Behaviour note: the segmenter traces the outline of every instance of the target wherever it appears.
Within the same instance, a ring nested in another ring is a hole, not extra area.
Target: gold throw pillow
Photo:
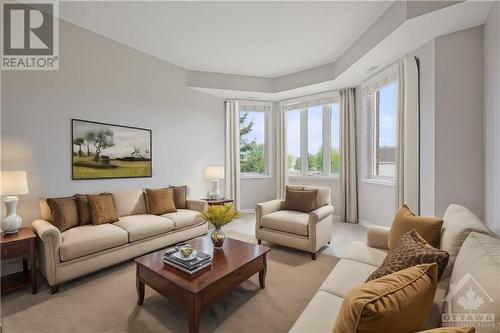
[[[345,297],[335,323],[333,333],[373,333],[377,332],[392,333],[408,333],[421,330],[425,320],[432,306],[437,284],[437,269],[436,264],[423,264],[405,269],[360,285],[352,289]]]
[[[89,202],[92,219],[92,224],[97,225],[119,221],[119,217],[115,208],[112,194],[104,194],[100,195],[88,195],[87,197]]]
[[[285,199],[284,206],[284,210],[290,210],[303,212],[308,213],[317,208],[316,205],[316,201],[318,190],[295,189],[287,186]]]
[[[413,229],[415,229],[421,237],[425,239],[429,244],[436,248],[440,247],[441,228],[443,223],[443,220],[432,217],[427,217],[417,216],[411,212],[407,205],[403,205],[395,217],[389,233],[388,242],[388,248],[393,249],[396,245],[400,237]]]
[[[52,219],[52,224],[58,228],[62,232],[71,228],[79,225],[79,219],[77,205],[75,197],[64,197],[60,198],[50,198],[46,200],[48,206],[50,207]]]
[[[146,189],[147,202],[149,207],[149,213],[156,215],[160,215],[177,211],[174,200],[173,189],[171,188],[166,188],[164,189]]]

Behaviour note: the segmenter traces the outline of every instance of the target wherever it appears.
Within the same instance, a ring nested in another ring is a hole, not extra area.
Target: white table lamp
[[[220,179],[224,179],[224,167],[218,166],[210,166],[205,169],[205,177],[213,182],[213,190],[212,195],[215,199],[219,199],[220,197],[219,181]]]
[[[1,192],[2,196],[5,196],[4,200],[6,208],[6,216],[1,221],[1,225],[2,231],[6,234],[11,234],[16,233],[22,224],[22,218],[16,214],[16,208],[18,200],[17,195],[21,195],[28,194],[28,189],[26,171],[1,171]]]

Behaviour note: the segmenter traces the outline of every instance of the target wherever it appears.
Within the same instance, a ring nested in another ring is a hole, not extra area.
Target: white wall
[[[204,177],[204,168],[209,165],[224,165],[224,119],[222,99],[207,95],[187,87],[187,74],[184,70],[91,32],[62,21],[60,25],[60,71],[2,71],[1,85],[2,100],[1,128],[2,170],[27,170],[30,194],[21,198],[19,211],[26,225],[39,215],[38,198],[42,196],[52,197],[123,188],[146,187],[158,187],[170,184],[188,184],[191,197],[198,198],[205,195],[208,185]],[[71,118],[77,118],[149,128],[153,130],[153,177],[115,180],[71,180]]]
[[[485,220],[489,227],[494,230],[497,234],[500,234],[500,32],[500,2],[495,2],[484,28],[484,98],[485,102],[484,107],[484,181],[485,185],[484,192],[484,199]]]

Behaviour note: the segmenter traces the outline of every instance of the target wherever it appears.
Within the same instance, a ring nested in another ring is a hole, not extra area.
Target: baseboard
[[[365,227],[376,226],[378,225],[368,222],[369,221],[359,219],[358,223],[363,226]]]

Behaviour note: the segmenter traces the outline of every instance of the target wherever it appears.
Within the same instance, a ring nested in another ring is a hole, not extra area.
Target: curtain
[[[356,156],[355,107],[355,102],[354,89],[351,89],[340,91],[341,100],[340,104],[341,120],[341,138],[340,142],[341,158],[340,178],[341,182],[341,204],[340,211],[342,220],[351,223],[358,223],[357,177]]]
[[[276,136],[276,194],[278,199],[284,199],[285,195],[286,184],[288,183],[288,165],[286,143],[286,111],[277,104],[275,107],[276,113],[275,122]]]
[[[238,102],[234,101],[225,101],[225,111],[226,127],[225,131],[226,135],[225,142],[226,140],[225,155],[225,193],[226,197],[234,200],[235,209],[239,210],[240,206],[240,200],[239,196],[240,192],[240,153],[239,130],[239,117]]]
[[[419,81],[418,64],[415,57],[407,57],[398,62],[398,108],[397,131],[397,147],[396,160],[397,164],[396,185],[396,210],[405,203],[417,216],[420,212],[419,199]]]

